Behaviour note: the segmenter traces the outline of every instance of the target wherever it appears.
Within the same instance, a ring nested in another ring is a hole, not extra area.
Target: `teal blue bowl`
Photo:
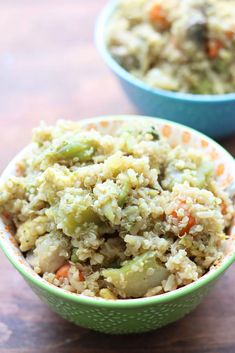
[[[187,125],[200,131],[214,138],[221,138],[235,133],[235,93],[219,95],[198,95],[167,91],[159,89],[152,88],[130,74],[117,63],[112,57],[106,45],[106,35],[107,25],[113,12],[117,5],[118,1],[116,0],[108,3],[102,12],[97,22],[95,33],[95,40],[98,49],[106,63],[119,79],[122,86],[127,95],[142,114],[150,116],[161,117]]]

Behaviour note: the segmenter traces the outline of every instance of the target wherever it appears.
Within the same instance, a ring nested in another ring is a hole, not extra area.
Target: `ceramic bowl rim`
[[[101,298],[78,295],[61,289],[44,281],[40,276],[34,276],[24,269],[17,256],[13,256],[8,252],[8,247],[0,236],[0,247],[11,263],[26,279],[37,287],[48,292],[53,295],[61,298],[66,301],[71,301],[81,305],[85,305],[100,308],[126,309],[137,308],[161,304],[173,301],[185,296],[191,294],[198,289],[207,285],[219,277],[235,261],[235,250],[225,257],[222,263],[216,268],[192,283],[176,290],[156,296],[145,298],[130,299],[110,300],[106,300]],[[193,135],[197,135],[212,145],[230,159],[231,163],[235,166],[234,158],[221,146],[215,141],[203,134],[193,129],[180,124],[163,119],[138,115],[111,115],[88,119],[80,120],[78,121],[85,125],[91,123],[96,123],[100,121],[113,121],[117,120],[126,121],[130,120],[134,118],[157,123],[163,125],[167,125],[174,126],[189,132]],[[0,180],[12,173],[9,172],[20,158],[24,154],[26,147],[12,159],[1,175]],[[0,232],[9,235],[3,224],[1,217],[0,220]]]
[[[136,78],[122,67],[118,63],[111,55],[106,45],[105,40],[105,33],[109,19],[118,4],[119,0],[111,0],[103,9],[98,18],[95,27],[95,40],[96,46],[101,55],[106,63],[110,68],[114,72],[125,81],[138,88],[152,94],[171,99],[184,102],[185,101],[198,104],[203,103],[224,103],[228,102],[235,101],[235,93],[219,94],[210,94],[204,95],[187,93],[177,92],[173,92],[157,88],[153,88],[142,81]]]

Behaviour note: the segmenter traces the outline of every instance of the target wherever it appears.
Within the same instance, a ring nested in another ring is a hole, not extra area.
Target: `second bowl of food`
[[[79,325],[108,333],[128,333],[152,330],[179,319],[196,307],[221,275],[235,261],[233,220],[234,214],[233,200],[234,192],[234,160],[224,149],[210,139],[191,129],[159,119],[133,116],[90,119],[79,122],[62,121],[53,127],[43,125],[34,131],[33,142],[13,160],[2,175],[0,191],[0,246],[13,264],[43,301],[65,318]]]
[[[98,21],[96,29],[96,40],[97,46],[107,64],[118,77],[126,93],[143,114],[153,116],[159,116],[188,125],[216,138],[225,136],[235,132],[235,121],[234,117],[235,103],[235,63],[234,59],[235,51],[234,3],[223,0],[182,1],[174,0],[163,2],[159,0],[120,0],[108,2]]]

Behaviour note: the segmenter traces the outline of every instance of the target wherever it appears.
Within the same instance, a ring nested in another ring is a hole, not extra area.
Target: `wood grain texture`
[[[38,1],[30,0],[0,0],[0,145],[1,149],[0,170],[2,170],[9,160],[29,141],[32,128],[42,119],[52,124],[57,118],[69,118],[76,119],[106,114],[135,113],[134,107],[127,101],[116,80],[103,63],[94,46],[93,39],[94,21],[106,0],[56,0],[52,1],[42,0]],[[75,326],[63,320],[49,310],[31,291],[17,272],[13,269],[4,256],[0,253],[0,353],[45,353],[49,352],[68,353],[135,353],[139,352],[184,353],[235,353],[235,337],[234,333],[235,321],[235,286],[234,282],[235,270],[234,265],[218,283],[214,290],[193,314],[170,326],[145,335],[115,337],[102,335]],[[221,142],[235,155],[235,137]]]

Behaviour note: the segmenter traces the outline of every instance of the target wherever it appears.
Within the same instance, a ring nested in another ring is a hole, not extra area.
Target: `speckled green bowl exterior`
[[[109,301],[98,298],[91,298],[77,295],[56,287],[46,282],[32,270],[25,260],[18,248],[13,236],[9,232],[0,218],[0,246],[13,265],[21,274],[35,293],[54,311],[66,319],[80,326],[111,334],[136,333],[153,330],[168,324],[181,318],[190,312],[197,306],[223,273],[235,260],[235,251],[234,247],[235,239],[235,225],[231,229],[231,238],[225,258],[219,266],[194,283],[172,292],[154,297],[138,299]],[[150,120],[152,124],[157,126],[172,144],[183,144],[202,149],[214,159],[215,165],[220,171],[220,181],[225,187],[235,180],[235,167],[233,158],[223,148],[207,137],[195,131],[180,125],[159,119],[133,116],[126,117],[109,117],[86,120],[82,122],[89,130],[94,127],[109,132],[115,130],[122,121],[132,119],[133,123],[138,124],[140,118],[144,121]],[[23,150],[10,164],[2,175],[3,180],[14,173],[16,162],[24,155]]]

